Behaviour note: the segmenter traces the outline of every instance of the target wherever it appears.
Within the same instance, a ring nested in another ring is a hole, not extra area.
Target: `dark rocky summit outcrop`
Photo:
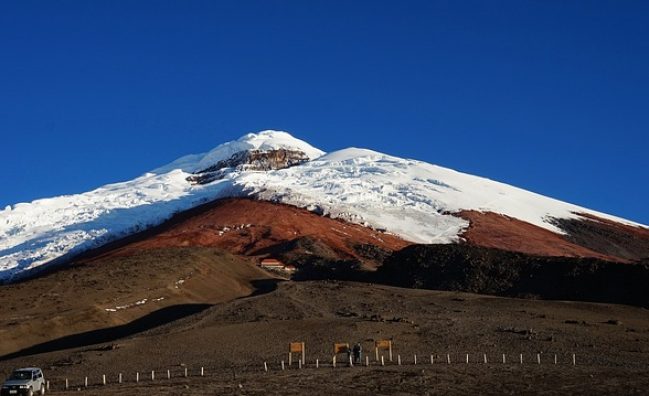
[[[186,179],[193,184],[206,184],[222,178],[228,173],[232,171],[267,171],[287,168],[307,162],[309,158],[304,152],[296,150],[278,149],[266,151],[254,150],[242,151],[234,154],[228,159],[219,161],[215,164],[206,168],[196,172],[191,176]]]

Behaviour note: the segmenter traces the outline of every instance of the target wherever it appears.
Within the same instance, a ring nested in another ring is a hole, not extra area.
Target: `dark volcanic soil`
[[[554,219],[555,223],[568,233],[565,239],[605,255],[619,257],[628,260],[638,260],[649,258],[649,229],[645,228],[631,226],[611,221],[587,214],[580,213],[584,220],[564,219]]]
[[[372,276],[376,281],[404,287],[464,291],[516,297],[590,301],[631,304],[649,308],[649,294],[646,289],[649,282],[649,267],[646,263],[624,264],[590,258],[532,256],[526,254],[466,245],[412,245],[393,254]]]
[[[229,393],[236,394],[331,394],[337,392],[358,394],[643,394],[649,382],[646,374],[649,363],[649,317],[645,309],[616,305],[570,302],[522,300],[457,293],[407,289],[347,282],[315,281],[311,282],[282,282],[276,291],[217,305],[194,315],[143,333],[109,343],[0,361],[0,371],[6,374],[11,367],[33,365],[43,366],[55,392],[59,393],[66,377],[76,389],[88,375],[91,387],[86,393],[101,395],[127,395],[143,392],[168,395]],[[339,367],[334,370],[329,366],[334,342],[361,342],[366,353],[371,353],[373,341],[387,338],[394,340],[394,362],[385,367],[355,368]],[[305,341],[307,353],[307,369],[281,372],[280,361],[287,359],[288,342]],[[114,384],[120,371],[128,383],[120,385]],[[97,386],[103,373],[112,384]],[[142,383],[134,384],[135,371],[141,373]],[[158,378],[154,384],[150,379],[150,370],[155,370]],[[205,368],[206,378],[197,377],[201,366]],[[185,366],[192,378],[181,378]],[[401,356],[404,366],[396,366],[397,355]],[[268,363],[270,371],[263,373],[263,361]],[[445,364],[446,354],[450,355],[453,364]],[[314,369],[315,358],[324,366]],[[175,378],[166,380],[167,368]],[[415,353],[419,358],[419,365],[413,365]],[[435,365],[430,365],[430,354],[435,356]],[[571,366],[573,352],[578,366]],[[552,364],[556,353],[559,365]],[[536,363],[537,353],[541,358],[541,365]],[[464,363],[468,352],[471,363]],[[508,363],[501,363],[504,352]],[[488,365],[482,362],[487,353]],[[518,361],[523,353],[524,365]]]

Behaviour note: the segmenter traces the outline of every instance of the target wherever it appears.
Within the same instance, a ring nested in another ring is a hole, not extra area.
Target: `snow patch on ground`
[[[113,308],[105,308],[104,310],[108,312],[115,312],[135,307],[140,306],[146,304],[149,300],[148,298],[144,298],[133,303],[120,306],[117,306]],[[161,297],[150,300],[153,302],[157,302],[161,301],[165,299],[165,297]]]

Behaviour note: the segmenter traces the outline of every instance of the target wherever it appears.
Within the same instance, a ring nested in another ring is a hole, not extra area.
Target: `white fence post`
[[[85,377],[84,382],[84,387],[88,387],[88,377]]]
[[[119,373],[118,378],[118,383],[121,384],[122,384],[123,379],[122,377],[122,373]]]
[[[574,354],[572,354],[572,358],[573,366],[576,365],[576,355]]]
[[[398,365],[401,365],[401,359],[400,355],[397,356],[398,360]]]
[[[104,385],[105,387],[106,383],[106,375],[104,374],[102,374],[102,385]]]
[[[154,381],[155,379],[155,372],[153,369],[151,372],[151,380]]]
[[[139,372],[136,372],[136,383],[139,383]]]
[[[384,357],[385,356],[381,355],[381,365],[384,366],[385,366]]]
[[[450,354],[447,354],[447,364],[451,364]]]
[[[171,376],[169,368],[167,371],[167,379],[171,379]]]
[[[268,369],[267,362],[264,362],[264,371],[267,372],[268,372]],[[203,375],[202,371],[201,373],[201,377]]]
[[[414,365],[417,365],[417,356],[415,353],[414,358]]]
[[[506,354],[503,353],[502,356],[502,361],[504,365],[506,362]]]
[[[281,369],[284,370],[285,370],[285,363],[283,359],[281,362]]]

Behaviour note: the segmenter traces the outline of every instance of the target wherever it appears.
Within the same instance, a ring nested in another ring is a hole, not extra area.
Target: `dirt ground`
[[[370,284],[330,281],[288,282],[279,282],[275,291],[215,305],[189,316],[134,335],[106,342],[0,361],[0,373],[8,374],[12,367],[34,365],[43,367],[52,387],[52,394],[61,393],[66,377],[75,394],[88,376],[90,386],[84,393],[96,395],[131,395],[137,393],[169,395],[195,394],[332,394],[340,392],[358,394],[646,394],[649,384],[649,313],[646,309],[621,305],[512,299],[461,293],[405,289]],[[371,367],[330,367],[334,342],[360,342],[370,358]],[[303,341],[306,345],[306,368],[281,370],[281,360],[288,360],[288,342]],[[380,339],[392,339],[394,361],[383,367],[373,359],[373,342]],[[108,386],[99,386],[103,373],[107,376]],[[123,374],[124,384],[116,384],[119,373]],[[135,383],[135,372],[140,372],[140,383]],[[151,370],[156,372],[156,381],[151,381]],[[268,373],[263,370],[264,361],[269,366]],[[418,365],[414,365],[414,354],[418,355]],[[572,365],[572,354],[576,356],[576,366]],[[202,366],[206,377],[199,377]],[[317,358],[321,368],[313,367]],[[182,377],[187,367],[189,378]],[[395,363],[400,355],[403,365]],[[452,364],[445,362],[448,353]],[[173,378],[166,379],[168,369]],[[429,364],[433,353],[435,364]]]
[[[91,331],[120,332],[124,334],[140,331],[159,323],[164,323],[198,309],[201,304],[214,304],[253,294],[259,282],[273,277],[256,267],[252,261],[213,248],[172,248],[137,252],[133,255],[87,262],[77,262],[57,271],[19,283],[0,285],[0,356],[37,344],[88,331],[90,341],[98,337],[92,335]]]
[[[52,389],[52,393],[65,395],[82,393],[96,395],[133,395],[139,393],[161,395],[227,394],[242,395],[263,395],[272,394],[291,395],[314,394],[385,395],[464,395],[469,394],[492,395],[516,395],[527,394],[550,395],[644,395],[649,382],[646,378],[638,378],[629,383],[627,379],[634,377],[645,377],[646,371],[640,370],[603,369],[595,367],[577,366],[568,368],[564,366],[502,365],[459,364],[449,365],[410,364],[401,366],[338,368],[334,370],[330,367],[295,369],[284,371],[234,373],[222,372],[186,378],[180,377],[164,378],[153,381],[146,379],[137,384],[133,382],[120,384],[96,385],[85,388],[76,386],[67,392]]]

